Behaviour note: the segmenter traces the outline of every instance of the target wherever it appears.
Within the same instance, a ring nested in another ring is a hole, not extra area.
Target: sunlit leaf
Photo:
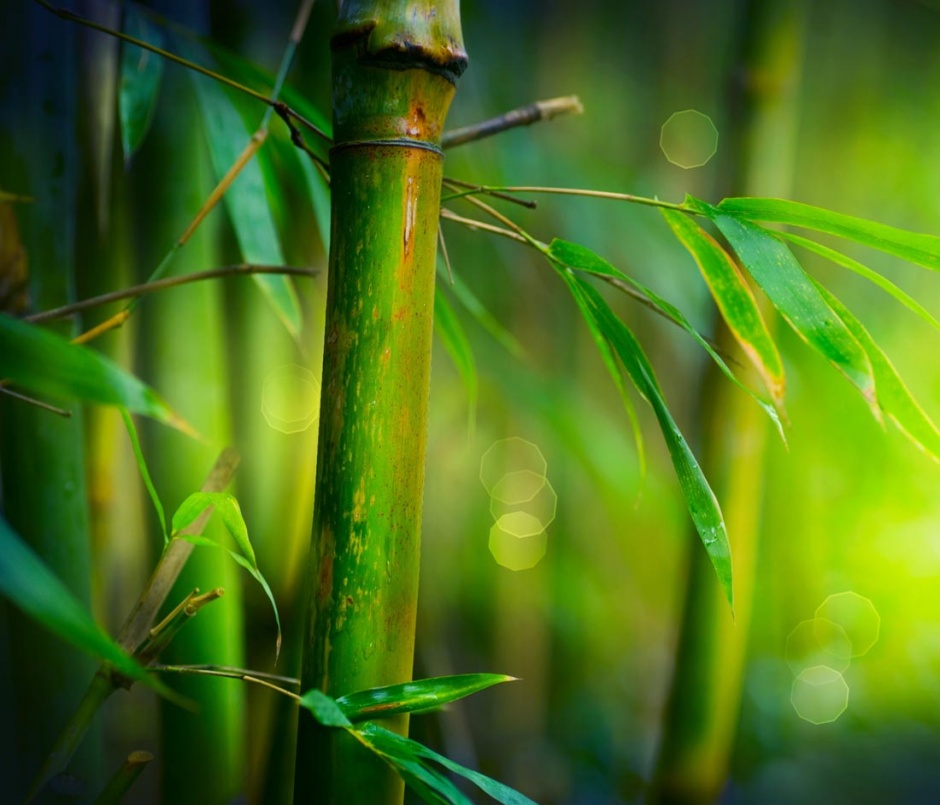
[[[777,236],[801,246],[854,272],[876,284],[935,328],[940,330],[940,322],[918,302],[888,279],[855,260],[833,249],[789,232],[774,232]]]
[[[0,314],[0,376],[35,391],[56,396],[123,406],[133,412],[146,415],[193,435],[193,429],[169,407],[156,392],[109,360],[87,347],[75,345],[46,329]]]
[[[130,438],[137,465],[159,520],[165,545],[168,538],[164,508],[155,488],[143,455],[138,436],[132,418],[126,409],[120,408],[121,415]]]
[[[817,283],[819,291],[848,327],[867,352],[872,365],[876,382],[878,404],[910,440],[936,460],[940,460],[940,432],[911,394],[891,362],[858,319],[833,295]]]
[[[740,381],[729,368],[724,360],[677,308],[648,288],[622,272],[587,248],[571,242],[555,239],[548,248],[552,257],[567,266],[598,275],[613,277],[637,291],[650,302],[653,306],[670,320],[690,334],[697,343],[705,349],[728,379],[754,399],[774,423],[781,438],[786,441],[782,423],[776,409]]]
[[[331,697],[315,688],[304,693],[300,698],[300,705],[311,713],[320,724],[327,727],[342,728],[352,727],[351,723],[335,700]]]
[[[783,364],[750,287],[735,263],[718,243],[685,214],[673,210],[661,209],[663,216],[678,239],[693,257],[729,329],[762,378],[766,388],[779,409],[784,409],[785,381]]]
[[[450,771],[463,777],[474,784],[490,797],[505,805],[535,805],[534,801],[510,787],[476,771],[469,769],[415,741],[401,736],[375,724],[369,722],[355,731],[376,752],[397,767],[407,764],[411,769],[417,763],[426,769],[430,768],[422,761],[431,761],[441,765]],[[444,798],[445,802],[462,803],[472,802],[459,792],[459,798]],[[437,794],[443,798],[448,792],[432,786]],[[448,797],[455,796],[451,792]]]
[[[770,198],[730,198],[722,201],[718,206],[718,211],[749,220],[793,225],[839,236],[902,258],[911,262],[936,270],[940,270],[940,237],[912,232],[797,202]]]
[[[478,378],[476,366],[471,346],[462,325],[442,291],[439,287],[435,293],[434,327],[462,379],[467,394],[468,410],[468,419],[472,433],[476,413],[478,386]]]
[[[715,571],[729,605],[733,607],[732,564],[729,539],[718,502],[689,446],[668,410],[651,365],[635,337],[626,325],[617,318],[597,291],[572,271],[563,269],[558,272],[568,286],[587,320],[592,321],[616,353],[638,391],[650,402],[658,421],[672,459],[690,514]]]
[[[355,692],[338,698],[337,702],[351,722],[387,717],[401,713],[416,713],[434,709],[500,683],[514,681],[515,677],[489,673],[477,673],[431,678]]]
[[[122,650],[95,622],[82,604],[24,541],[10,527],[4,519],[0,517],[0,592],[26,614],[72,645],[93,656],[111,663],[121,674],[136,680],[145,680],[156,687],[156,682],[150,679],[143,668]]]
[[[124,42],[122,47],[119,104],[122,143],[125,162],[129,161],[143,141],[149,129],[157,102],[163,69],[163,60],[159,55],[131,44]],[[158,47],[163,47],[163,36],[160,30],[150,23],[134,4],[127,4],[124,9],[124,33]]]
[[[714,208],[709,208],[714,216],[713,220],[729,242],[743,264],[787,322],[801,338],[828,360],[856,386],[868,403],[876,418],[881,418],[875,397],[875,383],[869,358],[855,337],[829,305],[787,247],[769,232],[750,222],[720,213]]]
[[[267,201],[263,178],[258,161],[252,158],[243,167],[224,195],[224,203],[230,216],[244,261],[253,264],[282,265],[284,260],[273,217]],[[221,179],[236,162],[251,139],[253,132],[249,130],[223,87],[212,79],[191,71],[189,75],[197,95],[212,162],[217,178]],[[290,279],[284,275],[270,274],[254,274],[253,278],[262,290],[282,322],[295,339],[299,337],[302,316],[298,297]],[[203,49],[177,38],[178,46],[182,55],[205,66],[212,60]]]

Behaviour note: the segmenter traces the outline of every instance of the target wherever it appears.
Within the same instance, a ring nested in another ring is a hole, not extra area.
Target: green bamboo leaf
[[[745,267],[788,323],[800,337],[833,364],[862,394],[876,418],[881,419],[875,396],[875,382],[869,358],[852,333],[828,304],[788,248],[768,231],[745,220],[718,212],[715,208],[710,208],[715,223],[727,239]]]
[[[693,257],[727,325],[745,353],[758,372],[778,409],[784,410],[785,378],[783,365],[775,344],[767,328],[755,298],[746,280],[733,260],[715,240],[684,214],[673,210],[661,209],[664,218],[678,239]]]
[[[224,202],[233,226],[243,259],[250,264],[280,265],[285,263],[272,214],[268,206],[261,168],[257,159],[250,159],[225,193]],[[211,159],[217,176],[220,180],[236,162],[253,136],[223,87],[207,77],[189,70],[189,75],[198,99]],[[253,279],[259,286],[282,322],[295,339],[299,338],[302,322],[300,303],[289,277],[272,274],[254,274]],[[175,41],[182,56],[207,66],[212,63],[211,57],[200,47],[188,43],[178,36]]]
[[[754,399],[775,425],[782,440],[786,441],[782,423],[779,414],[773,406],[756,394],[736,377],[724,360],[677,308],[648,288],[622,272],[587,248],[571,242],[556,239],[550,244],[549,253],[552,258],[572,268],[599,275],[613,277],[638,291],[658,310],[670,320],[690,334],[693,338],[712,358],[728,379]]]
[[[634,335],[624,323],[617,318],[597,291],[590,285],[570,270],[560,268],[559,272],[586,318],[595,322],[595,326],[615,351],[640,394],[651,404],[670,453],[691,517],[713,566],[728,603],[733,608],[732,565],[729,540],[718,502],[689,446],[668,410],[653,369]]]
[[[885,277],[851,258],[833,249],[789,232],[775,232],[775,235],[803,247],[864,277],[880,287],[936,329],[940,329],[940,322],[919,303],[909,295]]]
[[[132,419],[128,411],[123,407],[119,409],[130,438],[137,465],[159,520],[163,537],[164,545],[168,542],[168,538],[164,508],[155,488],[143,455],[138,436]]]
[[[838,236],[877,249],[931,269],[940,270],[940,237],[909,231],[797,202],[768,198],[730,198],[722,201],[718,206],[718,211],[751,221],[763,221],[797,226]]]
[[[309,711],[320,724],[327,727],[342,728],[351,728],[352,724],[334,699],[326,694],[316,689],[311,689],[300,696],[300,706]]]
[[[534,801],[510,787],[476,771],[467,768],[415,741],[401,736],[375,724],[369,722],[354,731],[365,739],[373,749],[395,765],[399,762],[432,761],[463,777],[474,784],[490,797],[504,805],[535,805]],[[471,802],[461,794],[459,799],[447,799],[446,802]]]
[[[154,53],[124,42],[122,46],[119,104],[122,143],[125,163],[128,163],[143,141],[149,129],[156,106],[163,70],[163,59]],[[124,33],[158,47],[163,47],[164,40],[161,31],[150,23],[132,3],[124,8]]]
[[[457,274],[453,274],[453,283],[444,272],[440,262],[438,268],[438,274],[440,281],[445,282],[461,304],[480,325],[486,331],[514,357],[520,360],[526,359],[525,347],[490,313],[479,299]]]
[[[437,287],[434,299],[434,327],[462,379],[467,394],[469,430],[472,434],[475,421],[478,391],[478,376],[472,349],[462,325],[441,289]]]
[[[821,285],[816,283],[818,290],[844,322],[868,354],[872,365],[876,382],[878,403],[884,412],[912,442],[933,458],[940,461],[940,431],[919,405],[904,383],[891,362],[858,319],[835,297]]]
[[[74,595],[44,563],[40,558],[9,526],[4,519],[0,517],[0,592],[26,614],[72,645],[89,654],[110,663],[117,671],[131,679],[142,680],[153,687],[164,690],[163,686],[149,676],[144,669],[120,648],[97,624]]]
[[[196,435],[194,430],[168,406],[156,392],[106,358],[86,347],[73,344],[50,331],[0,313],[0,376],[35,391],[55,396],[123,406],[131,411],[151,417],[191,435]]]
[[[503,682],[515,681],[515,677],[489,673],[476,673],[423,679],[400,684],[359,691],[338,698],[337,702],[347,717],[353,722],[386,717],[403,713],[416,713],[437,709],[444,705]]]

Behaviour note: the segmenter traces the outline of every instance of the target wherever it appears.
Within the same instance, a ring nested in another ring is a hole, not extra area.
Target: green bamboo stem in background
[[[408,681],[412,674],[428,403],[436,245],[443,160],[438,145],[457,77],[465,67],[457,1],[346,0],[333,37],[334,148],[331,153],[332,225],[316,494],[309,571],[309,608],[303,660],[303,689],[318,688],[334,696],[365,688]],[[352,804],[401,802],[403,784],[391,770],[348,738],[316,726],[312,719],[300,719],[294,801]],[[408,720],[398,717],[389,726],[405,733]]]
[[[0,96],[3,100],[2,117],[0,148],[4,181],[36,199],[15,210],[28,262],[30,306],[37,310],[74,301],[76,186],[75,106],[77,65],[74,27],[53,19],[37,5],[16,4],[4,10],[4,27],[17,32],[0,58]],[[6,397],[0,403],[0,457],[4,517],[84,605],[91,607],[91,567],[84,465],[82,409],[76,402],[53,401],[72,410],[71,418],[63,418]],[[0,744],[16,748],[0,760],[3,798],[19,802],[95,672],[95,661],[74,649],[16,610],[7,610],[8,644],[1,648],[11,684],[0,729],[9,733]],[[100,739],[94,729],[69,769],[88,796],[97,790],[100,771]],[[63,322],[53,326],[60,334],[73,335],[72,322]]]
[[[735,619],[714,580],[714,572],[703,551],[691,550],[689,577],[674,674],[650,801],[666,803],[711,803],[717,800],[728,779],[739,715],[748,639],[756,587],[755,574],[763,497],[765,447],[768,430],[766,417],[747,397],[731,386],[711,364],[704,380],[702,462],[708,477],[713,479],[732,541],[735,587]],[[747,4],[741,39],[745,47],[743,100],[735,134],[743,153],[728,195],[761,195],[787,197],[793,174],[798,115],[799,86],[805,3],[768,4],[753,0]],[[723,324],[718,333],[719,347],[740,356],[740,350]],[[751,386],[760,385],[756,377],[750,377]]]
[[[148,427],[146,447],[154,483],[170,515],[176,506],[201,486],[206,468],[212,465],[219,447],[230,442],[229,394],[225,347],[222,289],[218,283],[196,283],[147,298],[141,307],[142,344],[150,362],[146,377],[166,394],[206,440],[205,444],[160,426]],[[245,690],[240,684],[196,677],[182,677],[173,685],[181,694],[198,702],[198,713],[161,701],[161,763],[165,801],[175,803],[228,802],[245,793]],[[139,254],[143,273],[159,262],[215,185],[198,122],[200,118],[187,77],[176,71],[165,76],[160,102],[173,105],[156,113],[154,127],[140,156],[140,165],[150,169],[138,186],[144,247]],[[224,551],[196,547],[166,602],[165,612],[197,587],[204,593],[218,586],[225,589],[225,597],[205,608],[182,629],[160,659],[172,663],[211,663],[244,666],[241,571]],[[208,218],[174,260],[174,272],[184,273],[224,264],[219,248],[219,216]],[[184,2],[166,10],[189,24],[199,25],[200,10]],[[224,530],[216,524],[210,535],[225,540]]]

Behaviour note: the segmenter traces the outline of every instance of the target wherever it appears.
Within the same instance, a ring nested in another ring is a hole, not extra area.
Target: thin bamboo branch
[[[565,96],[537,102],[510,111],[482,122],[443,133],[442,146],[448,148],[479,140],[517,127],[530,125],[540,121],[547,121],[564,114],[582,114],[584,110],[578,96]]]
[[[117,770],[103,790],[91,805],[118,805],[145,768],[154,759],[152,754],[143,750],[130,753],[121,767]]]
[[[206,664],[190,665],[158,665],[150,665],[148,670],[159,673],[191,674],[215,676],[230,678],[242,678],[250,676],[299,687],[300,682],[298,678],[226,666]]]
[[[99,306],[124,299],[141,297],[162,290],[198,281],[244,275],[261,274],[279,274],[314,277],[321,273],[321,269],[312,267],[272,266],[249,264],[238,264],[160,279],[93,297],[60,307],[23,317],[25,321],[36,323],[61,318]]]
[[[68,410],[56,407],[40,400],[12,390],[5,385],[6,381],[0,381],[0,392],[14,398],[68,419],[72,416],[72,412]]]
[[[464,182],[464,186],[469,188],[476,187],[479,193],[491,194],[497,192],[506,194],[517,193],[564,195],[622,201],[656,207],[675,210],[692,214],[700,214],[683,203],[668,202],[657,199],[632,194],[609,191],[602,191],[578,188],[565,188],[542,186],[504,186],[476,185]]]

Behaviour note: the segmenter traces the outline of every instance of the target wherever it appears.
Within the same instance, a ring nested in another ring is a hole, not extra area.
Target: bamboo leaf
[[[904,383],[891,362],[858,319],[835,297],[822,286],[817,283],[818,290],[845,323],[866,351],[871,361],[876,382],[878,403],[882,409],[911,441],[936,460],[940,461],[940,431],[919,405]]]
[[[731,245],[743,264],[784,318],[803,340],[833,364],[862,394],[876,418],[881,419],[875,396],[875,382],[869,358],[855,337],[829,305],[787,247],[769,232],[754,224],[709,208],[714,221]]]
[[[224,202],[233,226],[243,259],[246,263],[276,265],[285,263],[272,215],[267,203],[263,178],[258,160],[252,158],[245,164],[224,195]],[[218,83],[190,70],[189,75],[200,104],[203,123],[211,158],[217,177],[221,179],[239,159],[252,137],[241,116],[225,91]],[[254,274],[253,279],[259,286],[282,322],[294,338],[298,340],[302,324],[300,303],[289,277],[273,274]],[[185,57],[203,64],[211,63],[211,58],[205,51],[178,38],[178,48]]]
[[[301,695],[300,706],[309,711],[320,724],[327,727],[342,728],[352,728],[351,723],[335,700],[326,694],[314,688]]]
[[[638,391],[652,406],[670,453],[690,514],[715,571],[729,605],[733,608],[732,565],[729,539],[718,502],[689,446],[668,409],[649,361],[633,334],[625,324],[616,317],[596,290],[570,270],[562,268],[559,272],[585,316],[603,336],[617,354]]]
[[[877,249],[931,269],[940,270],[940,237],[909,231],[797,202],[767,198],[730,198],[722,201],[717,208],[719,212],[752,221],[763,221],[797,226],[838,236]]]
[[[196,435],[192,428],[168,406],[160,396],[142,382],[96,352],[86,347],[73,344],[50,331],[0,313],[0,376],[23,386],[49,395],[123,406],[131,411],[151,417],[192,435]]]
[[[775,344],[767,328],[755,298],[746,280],[733,260],[715,240],[685,215],[673,210],[661,209],[664,218],[678,239],[693,257],[728,327],[758,372],[778,409],[784,410],[785,378],[783,365]]]
[[[454,274],[452,285],[448,278],[447,283],[460,303],[480,325],[487,332],[512,355],[520,360],[525,358],[525,350],[519,341],[490,313],[479,299],[457,274]],[[439,264],[438,272],[439,277],[443,277],[442,271]]]
[[[168,538],[164,508],[155,488],[143,455],[138,436],[132,418],[126,409],[122,407],[120,411],[131,442],[137,465],[159,520],[163,537],[164,545],[168,542]]]
[[[434,299],[435,310],[434,321],[435,330],[461,376],[467,394],[468,410],[468,421],[471,434],[475,423],[478,392],[478,377],[473,352],[463,327],[441,289],[437,287]]]
[[[9,526],[4,519],[0,517],[0,592],[26,614],[72,645],[87,653],[110,663],[117,671],[131,679],[144,680],[153,687],[165,690],[156,680],[151,679],[143,668],[122,650],[97,624],[74,595],[44,563],[40,558]]]
[[[119,104],[122,143],[125,163],[128,163],[143,141],[151,124],[159,92],[163,69],[163,59],[156,54],[125,42],[122,47]],[[124,33],[158,47],[163,47],[163,37],[161,31],[149,22],[132,3],[124,8]]]
[[[500,683],[514,681],[515,677],[489,673],[477,673],[431,678],[355,692],[338,698],[337,702],[349,720],[354,722],[378,718],[384,718],[402,713],[417,713],[435,709]]]
[[[691,335],[696,342],[705,349],[728,379],[754,399],[774,423],[782,440],[786,442],[782,423],[776,409],[740,381],[713,347],[709,344],[676,307],[637,281],[622,272],[587,248],[570,242],[554,239],[550,245],[549,253],[552,258],[572,268],[603,276],[613,277],[640,292],[651,304],[668,318]]]
[[[424,768],[428,768],[427,764],[421,761],[432,761],[463,777],[474,784],[490,797],[504,805],[535,805],[534,801],[510,787],[476,771],[469,769],[415,741],[401,736],[375,724],[370,723],[354,730],[358,735],[362,736],[375,751],[398,768],[405,763],[412,767],[416,761]],[[445,799],[446,802],[463,803],[471,802],[461,793],[458,799]],[[444,795],[445,791],[435,789],[435,794]]]
[[[833,249],[789,232],[775,232],[775,235],[803,247],[864,277],[880,287],[936,329],[940,329],[940,322],[918,302],[888,279],[855,260]]]

